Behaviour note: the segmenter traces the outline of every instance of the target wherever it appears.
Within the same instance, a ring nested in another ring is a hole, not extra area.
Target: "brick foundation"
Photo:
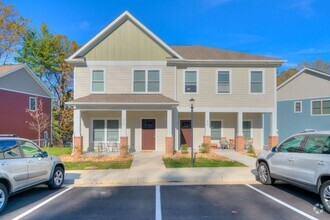
[[[128,136],[120,136],[120,146],[128,146]]]
[[[203,143],[205,143],[209,145],[210,147],[211,145],[211,136],[205,136],[207,135],[203,136]]]
[[[270,149],[278,144],[278,136],[269,136],[268,139],[268,145],[269,149]]]
[[[236,136],[235,147],[236,151],[243,151],[244,149],[244,137],[242,136]]]
[[[73,155],[78,157],[82,155],[83,149],[83,137],[81,136],[75,136],[73,137],[74,141]]]
[[[165,139],[165,154],[173,154],[173,137],[171,136],[166,136]]]

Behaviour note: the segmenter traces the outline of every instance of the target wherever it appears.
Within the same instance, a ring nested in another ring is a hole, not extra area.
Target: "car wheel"
[[[326,181],[326,182],[322,184],[320,191],[320,196],[323,206],[324,207],[326,211],[330,213],[330,180]]]
[[[5,208],[7,204],[8,200],[8,190],[5,185],[4,186],[1,182],[0,184],[0,212],[2,212]]]
[[[60,167],[56,167],[53,174],[52,178],[50,179],[48,184],[49,188],[54,189],[60,188],[62,185],[64,181],[64,170]]]
[[[270,172],[268,167],[266,163],[262,162],[261,162],[258,167],[258,176],[261,183],[267,185],[274,184],[275,180],[276,179],[274,179],[270,176]]]

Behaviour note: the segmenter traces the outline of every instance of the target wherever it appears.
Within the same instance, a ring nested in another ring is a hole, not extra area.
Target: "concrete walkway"
[[[237,152],[233,150],[217,150],[216,152],[219,154],[224,156],[232,160],[234,160],[242,163],[252,168],[256,168],[256,158],[251,157]]]
[[[244,157],[249,157],[235,152],[230,152],[220,151],[219,153],[225,156],[251,166],[252,167],[230,167],[208,168],[165,168],[162,158],[163,154],[160,152],[143,152],[135,153],[133,162],[130,169],[89,170],[66,171],[65,182],[67,184],[82,185],[94,185],[98,184],[107,185],[153,185],[176,184],[241,184],[246,183],[255,184],[254,168],[252,165],[253,161]]]

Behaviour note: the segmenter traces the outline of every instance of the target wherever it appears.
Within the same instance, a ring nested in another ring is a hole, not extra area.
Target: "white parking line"
[[[314,217],[294,207],[274,197],[254,187],[248,184],[244,184],[248,187],[265,196],[286,207],[296,212],[309,219],[316,220],[318,219]]]
[[[36,210],[41,207],[53,200],[66,192],[72,189],[74,187],[70,187],[57,194],[48,199],[36,206],[25,212],[18,216],[13,219],[14,220],[18,220],[22,218]]]
[[[157,185],[156,188],[156,203],[155,218],[156,220],[160,220],[162,219],[161,206],[161,201],[160,186]]]

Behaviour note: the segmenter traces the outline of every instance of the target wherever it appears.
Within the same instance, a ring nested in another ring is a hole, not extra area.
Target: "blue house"
[[[278,130],[279,141],[283,140],[289,136],[307,129],[326,130],[330,130],[330,74],[312,69],[308,68],[303,68],[303,69],[283,83],[277,88],[277,96]]]

